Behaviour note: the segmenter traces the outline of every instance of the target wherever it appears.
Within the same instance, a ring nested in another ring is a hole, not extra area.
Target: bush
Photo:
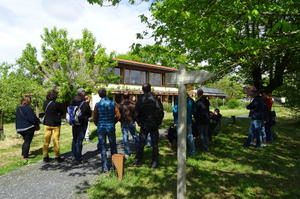
[[[232,109],[236,108],[240,106],[240,102],[238,100],[234,99],[230,99],[227,103],[227,106],[231,109]]]
[[[211,107],[216,108],[218,108],[223,105],[223,99],[218,98],[214,98],[209,100],[210,102]]]
[[[173,109],[172,104],[168,103],[163,103],[163,107],[164,111],[168,112],[172,112]]]

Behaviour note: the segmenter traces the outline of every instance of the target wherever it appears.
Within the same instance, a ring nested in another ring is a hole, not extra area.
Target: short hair
[[[52,100],[56,100],[56,99],[58,96],[58,91],[54,89],[50,89],[52,90],[48,91],[46,98],[47,100],[51,101]]]
[[[198,97],[203,95],[203,91],[200,87],[198,90],[197,88],[197,95]]]
[[[86,95],[85,94],[85,89],[83,88],[79,88],[77,91],[77,95],[82,96]]]
[[[145,83],[144,85],[143,83],[142,89],[144,93],[149,93],[151,90],[151,84],[147,83]]]
[[[106,97],[106,89],[104,88],[100,88],[98,91],[99,96],[102,98]]]

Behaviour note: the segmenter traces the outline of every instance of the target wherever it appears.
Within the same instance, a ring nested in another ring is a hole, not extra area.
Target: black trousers
[[[152,162],[154,161],[158,161],[158,157],[159,153],[158,146],[159,134],[158,129],[150,130],[144,129],[146,128],[141,127],[141,130],[139,138],[140,140],[136,158],[138,161],[142,161],[144,150],[144,146],[145,146],[148,134],[150,133],[151,140],[152,152]]]
[[[21,134],[23,138],[24,142],[22,146],[22,155],[24,158],[28,158],[30,147],[30,145],[34,135],[35,128],[34,127],[25,131],[19,132],[19,134]]]

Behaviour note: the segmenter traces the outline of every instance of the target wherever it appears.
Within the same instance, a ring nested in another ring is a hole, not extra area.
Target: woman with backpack
[[[59,147],[59,143],[61,124],[61,118],[63,114],[64,110],[63,112],[62,104],[58,102],[56,102],[57,96],[58,98],[58,93],[56,90],[52,89],[48,93],[46,97],[46,100],[43,105],[45,116],[44,114],[44,119],[43,124],[45,125],[44,129],[45,135],[44,135],[43,156],[43,160],[45,163],[50,162],[50,159],[48,154],[49,150],[49,147],[52,135],[53,135],[53,140],[54,150],[57,162],[62,162],[63,160],[61,157]]]
[[[23,137],[24,141],[23,145],[22,146],[22,155],[25,160],[27,161],[30,148],[30,145],[34,135],[34,130],[40,130],[35,127],[39,127],[40,122],[33,110],[30,106],[31,102],[31,100],[30,96],[24,96],[19,107],[17,108],[16,113],[16,129],[17,133],[21,135]]]

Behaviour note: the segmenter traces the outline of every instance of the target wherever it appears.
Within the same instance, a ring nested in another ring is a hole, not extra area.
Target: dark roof
[[[204,92],[203,95],[208,96],[222,96],[226,97],[226,95],[223,90],[214,88],[200,87],[203,91]]]
[[[151,64],[144,63],[140,62],[132,61],[121,59],[114,58],[112,59],[118,61],[118,63],[126,64],[136,66],[147,68],[156,69],[167,71],[173,71],[171,72],[178,71],[178,69],[169,67],[162,66]]]

